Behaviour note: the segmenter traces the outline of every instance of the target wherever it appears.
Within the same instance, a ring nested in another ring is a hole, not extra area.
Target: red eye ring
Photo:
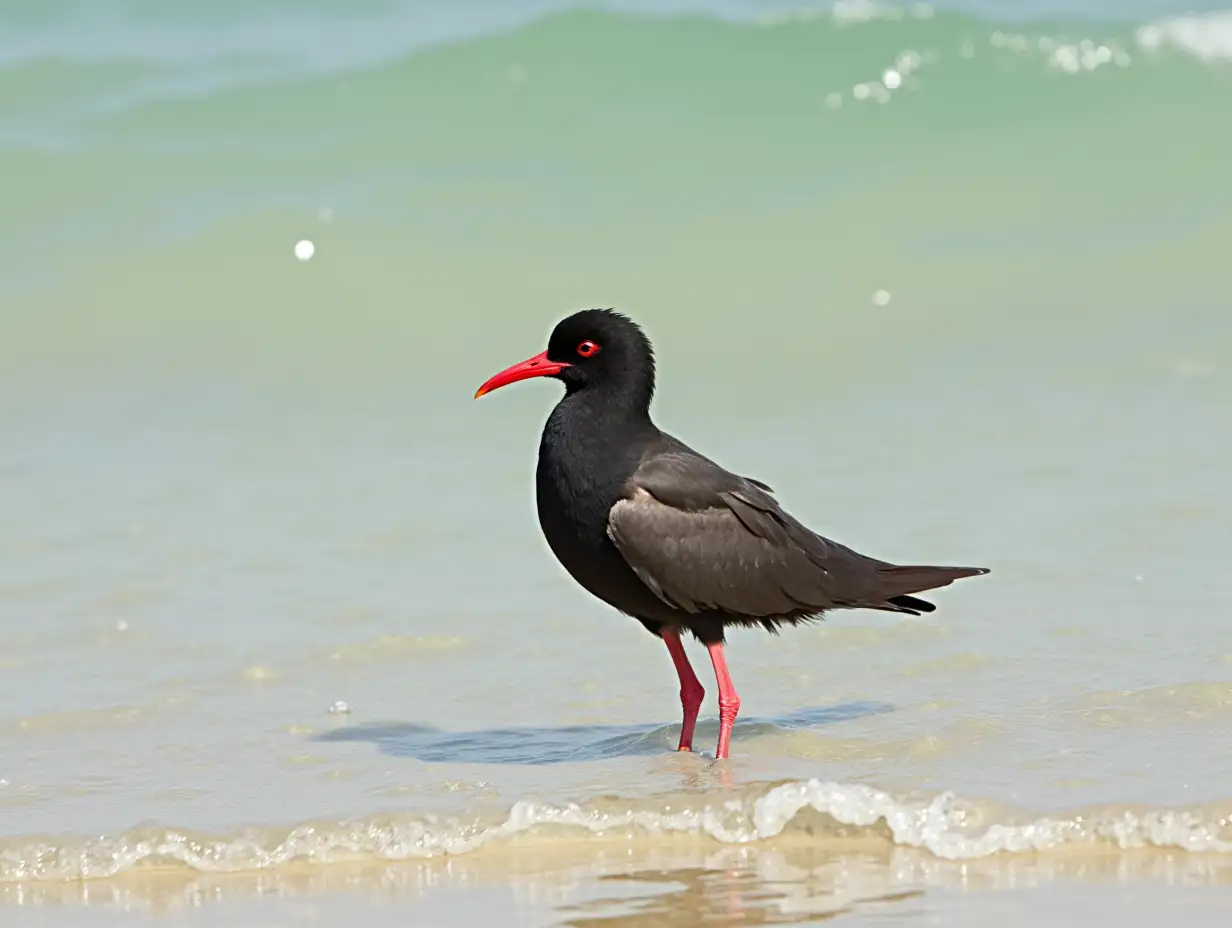
[[[584,358],[589,358],[594,356],[601,350],[599,345],[593,341],[589,340],[585,340],[579,344],[576,350],[578,355]]]

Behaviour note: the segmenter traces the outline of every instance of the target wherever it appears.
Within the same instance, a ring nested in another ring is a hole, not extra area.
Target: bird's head
[[[558,323],[550,336],[547,350],[496,374],[483,384],[475,394],[475,398],[512,383],[535,377],[553,377],[564,382],[569,395],[584,390],[609,391],[648,407],[654,389],[655,367],[652,346],[640,327],[626,316],[610,309],[587,309],[571,315]]]

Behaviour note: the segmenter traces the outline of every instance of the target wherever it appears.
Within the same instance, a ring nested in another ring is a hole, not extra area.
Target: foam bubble
[[[306,262],[312,258],[315,252],[315,246],[311,240],[304,239],[297,242],[294,248],[295,257],[302,262]]]
[[[1167,44],[1207,62],[1232,60],[1232,11],[1221,11],[1207,14],[1193,14],[1160,21],[1139,28],[1136,33],[1137,42],[1143,49],[1156,50]]]

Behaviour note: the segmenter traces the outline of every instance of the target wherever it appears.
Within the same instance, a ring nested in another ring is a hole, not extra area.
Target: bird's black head
[[[646,393],[647,402],[654,388],[655,367],[652,345],[640,327],[629,318],[611,309],[590,309],[576,313],[557,324],[550,338],[546,355],[550,361],[567,364],[560,374],[570,392],[587,387],[613,387],[627,390],[640,386]]]
[[[647,409],[655,386],[655,365],[652,346],[640,327],[629,318],[611,309],[587,309],[561,320],[552,331],[546,351],[499,373],[486,382],[476,393],[477,397],[513,382],[534,377],[547,376],[562,380],[570,394],[583,390],[600,390],[610,392]]]

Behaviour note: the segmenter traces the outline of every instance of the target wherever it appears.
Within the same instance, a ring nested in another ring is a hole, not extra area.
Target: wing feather
[[[642,581],[665,602],[688,613],[712,610],[756,618],[822,610],[836,605],[825,585],[829,574],[812,563],[806,552],[791,544],[782,526],[772,527],[754,507],[732,500],[737,508],[722,505],[694,511],[680,510],[660,501],[642,487],[612,507],[608,522],[608,536]]]
[[[688,612],[719,611],[740,617],[759,618],[810,614],[844,606],[882,605],[877,574],[885,564],[818,535],[783,510],[766,484],[728,471],[667,435],[664,443],[647,456],[630,479],[625,494],[609,511],[608,536],[641,580],[665,603]]]
[[[945,585],[958,578],[987,572],[973,568],[901,567],[864,555],[812,531],[780,507],[769,485],[733,474],[671,437],[663,434],[661,444],[649,450],[608,515],[607,536],[641,581],[665,604],[688,613],[721,612],[728,621],[759,621],[763,624],[817,615],[830,609],[861,607],[913,612],[931,605],[905,595]]]

